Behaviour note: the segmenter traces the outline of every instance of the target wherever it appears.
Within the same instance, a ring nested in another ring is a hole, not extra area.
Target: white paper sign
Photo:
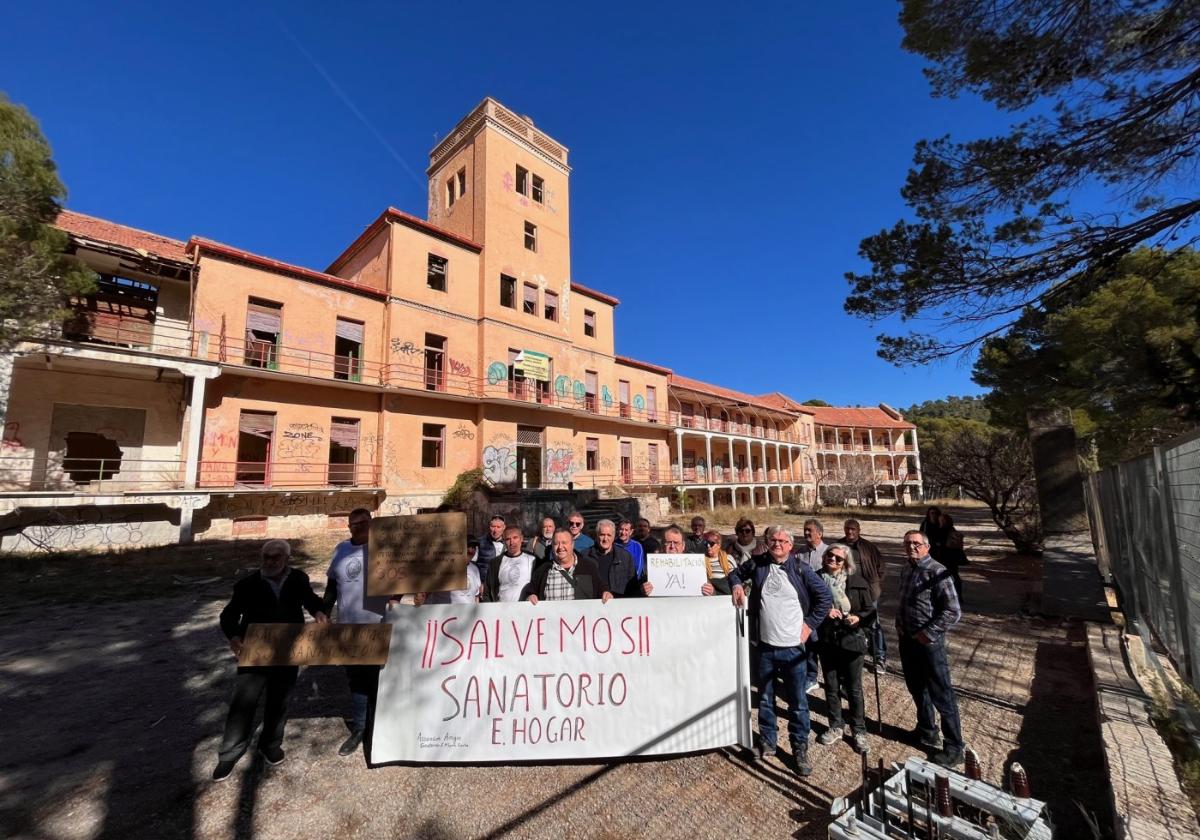
[[[706,566],[708,559],[704,554],[650,554],[647,558],[647,579],[653,586],[652,597],[672,596],[702,596],[701,587],[709,581]]]
[[[743,612],[734,609],[728,597],[691,600],[615,599],[604,605],[598,600],[559,602],[433,606],[395,612],[388,663],[380,674],[371,757],[372,764],[395,762],[496,762],[637,756],[713,749],[739,743],[749,748],[749,663]]]

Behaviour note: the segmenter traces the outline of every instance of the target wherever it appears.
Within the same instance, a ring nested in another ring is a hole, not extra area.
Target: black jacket
[[[575,600],[599,599],[606,589],[600,577],[595,563],[589,559],[577,558],[574,577]],[[526,600],[532,594],[537,596],[540,601],[545,599],[546,587],[549,574],[559,574],[555,569],[556,563],[542,563],[533,571],[530,583],[522,593],[522,600]]]
[[[297,568],[290,568],[277,600],[269,584],[262,576],[261,571],[256,571],[238,581],[235,585],[232,597],[220,614],[220,627],[226,638],[243,637],[250,623],[305,623],[303,610],[307,609],[313,616],[323,611],[322,601],[314,592],[307,574]]]
[[[503,550],[498,551],[495,543],[489,533],[479,539],[477,546],[477,555],[475,559],[476,565],[479,571],[481,580],[487,580],[489,569],[492,562]]]
[[[845,590],[850,603],[850,613],[859,617],[859,623],[851,629],[842,619],[826,618],[820,629],[820,637],[824,645],[836,647],[846,647],[840,643],[843,636],[859,632],[864,633],[876,623],[877,615],[871,590],[870,584],[864,576],[857,571],[847,579]],[[865,638],[861,649],[866,649]]]
[[[804,622],[811,630],[810,642],[818,639],[818,630],[827,617],[832,601],[829,589],[816,573],[805,563],[797,559],[795,555],[789,555],[781,565],[795,590],[804,615]],[[731,587],[751,583],[747,610],[751,628],[751,638],[757,641],[759,630],[759,615],[761,608],[763,585],[774,560],[769,553],[754,556],[736,567],[728,576]]]
[[[606,555],[597,544],[585,551],[583,557],[596,564],[599,576],[606,590],[610,592],[616,597],[635,597],[644,595],[642,588],[643,578],[637,574],[633,557],[626,549],[614,543],[610,552]]]

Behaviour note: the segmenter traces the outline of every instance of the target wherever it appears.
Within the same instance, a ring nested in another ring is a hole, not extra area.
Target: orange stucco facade
[[[184,243],[78,214],[63,213],[58,225],[71,234],[74,254],[104,276],[100,292],[76,303],[78,325],[36,348],[25,347],[8,361],[12,384],[0,476],[4,491],[54,490],[75,505],[81,495],[107,505],[171,490],[163,504],[184,510],[181,532],[236,534],[243,519],[263,533],[284,533],[290,525],[278,511],[300,505],[245,502],[244,495],[316,490],[319,511],[342,516],[352,503],[399,514],[434,507],[460,474],[476,467],[494,485],[522,488],[607,488],[710,504],[778,504],[790,495],[811,492],[815,466],[813,413],[779,394],[755,396],[677,376],[663,367],[617,355],[613,335],[619,300],[575,282],[571,269],[568,150],[527,119],[486,98],[430,153],[428,221],[388,208],[324,270],[296,266],[199,237]],[[144,428],[113,442],[101,427],[85,428],[90,404],[112,424],[136,427],[145,411]],[[0,498],[0,517],[20,511]]]

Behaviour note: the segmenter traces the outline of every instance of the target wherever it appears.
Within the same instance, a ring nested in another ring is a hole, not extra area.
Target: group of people
[[[829,725],[816,740],[826,746],[842,740],[847,716],[854,750],[868,752],[862,677],[868,651],[879,669],[886,660],[886,639],[877,616],[887,566],[879,549],[863,537],[857,520],[846,519],[842,539],[827,545],[820,521],[807,520],[800,544],[786,527],[768,526],[759,538],[752,520],[738,520],[733,538],[725,539],[700,516],[692,518],[690,534],[673,524],[663,530],[661,543],[652,534],[649,520],[600,520],[589,538],[580,512],[569,512],[564,528],[547,516],[532,539],[497,515],[465,561],[468,586],[455,591],[372,598],[364,587],[371,511],[359,508],[348,515],[349,538],[335,547],[323,597],[316,595],[306,573],[287,564],[291,548],[284,540],[269,540],[262,548],[261,568],[238,582],[219,622],[234,654],[238,655],[249,623],[303,622],[305,609],[320,623],[335,613],[339,623],[375,623],[383,620],[390,600],[413,603],[531,602],[652,596],[646,558],[653,554],[703,553],[707,561],[702,596],[725,596],[748,611],[753,649],[753,677],[758,694],[759,735],[755,751],[760,761],[775,754],[779,737],[774,693],[779,679],[788,694],[789,733],[795,772],[804,777],[813,771],[807,754],[811,729],[807,695],[818,688],[818,673],[823,674]],[[950,767],[963,762],[964,745],[946,651],[946,631],[961,618],[956,577],[930,553],[935,542],[924,525],[905,534],[895,627],[904,678],[918,710],[913,739],[930,750],[934,761]],[[297,679],[298,667],[239,667],[213,780],[226,779],[249,746],[257,704],[266,695],[259,751],[269,764],[281,763],[287,699]],[[379,666],[346,666],[351,697],[350,734],[338,749],[342,756],[354,755],[364,739]]]

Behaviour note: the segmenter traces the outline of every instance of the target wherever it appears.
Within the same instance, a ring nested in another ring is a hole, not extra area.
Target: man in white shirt
[[[504,553],[492,561],[482,593],[482,600],[486,602],[515,602],[520,600],[522,590],[529,584],[533,567],[536,561],[533,555],[523,551],[523,536],[521,530],[513,525],[505,530],[503,535]]]
[[[823,525],[818,519],[808,519],[803,526],[804,544],[795,549],[794,554],[798,560],[806,565],[813,571],[819,574],[823,568],[823,557],[829,546],[823,542]],[[807,680],[806,691],[811,694],[819,688],[818,659],[815,655],[808,658],[807,669]]]
[[[466,588],[459,590],[432,592],[418,597],[417,605],[429,604],[433,605],[440,604],[472,604],[478,602],[481,590],[481,583],[477,563],[478,550],[470,555],[464,555],[466,564],[467,580]]]
[[[367,597],[365,589],[367,570],[367,546],[372,515],[366,508],[358,508],[350,513],[348,519],[350,538],[337,545],[327,574],[328,578],[324,598],[325,610],[327,614],[337,605],[336,622],[343,624],[371,624],[380,622],[386,609],[387,597]],[[339,748],[339,755],[347,756],[356,752],[364,737],[370,703],[376,692],[379,666],[365,665],[345,666],[351,693],[351,705],[350,734]]]

